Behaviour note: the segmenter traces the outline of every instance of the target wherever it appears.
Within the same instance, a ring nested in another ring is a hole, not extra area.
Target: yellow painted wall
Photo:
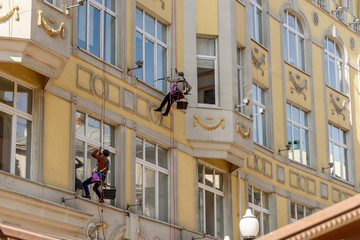
[[[178,150],[178,163],[177,167],[178,173],[178,215],[179,225],[191,229],[195,229],[196,223],[196,214],[190,214],[196,212],[195,200],[198,196],[195,196],[195,183],[196,185],[195,179],[194,172],[195,174],[194,165],[194,161],[193,157],[182,152]]]
[[[43,88],[47,82],[47,78],[44,76],[34,71],[19,64],[2,62],[0,64],[0,71],[17,78],[34,86],[39,88]]]
[[[70,103],[49,93],[46,93],[45,100],[45,123],[44,146],[44,183],[50,185],[66,189],[69,189],[70,185],[69,181],[70,175],[70,165],[74,163],[70,163],[70,131],[71,109]]]
[[[217,36],[218,34],[218,0],[196,0],[196,30],[197,34],[202,35],[210,35]]]
[[[154,17],[155,17],[160,20],[164,23],[169,25],[172,21],[172,1],[148,0],[137,0],[136,2],[137,6],[141,8],[147,12]],[[162,2],[164,2],[164,8],[162,8]]]
[[[240,2],[236,1],[236,20],[237,38],[237,44],[243,47],[247,46],[246,45],[246,36],[245,31],[246,33],[245,22],[245,8]]]
[[[285,197],[278,195],[276,195],[277,214],[277,227],[279,228],[288,224],[288,211],[290,211],[290,209],[288,209],[288,199]]]
[[[184,71],[184,44],[183,31],[184,27],[183,25],[184,19],[183,21],[184,17],[183,10],[184,12],[183,5],[183,0],[177,0],[176,3],[176,30],[177,40],[176,38],[177,52],[176,51],[177,60],[176,58],[177,63],[176,67],[178,68],[178,71]],[[185,72],[185,76],[186,78],[186,74]]]

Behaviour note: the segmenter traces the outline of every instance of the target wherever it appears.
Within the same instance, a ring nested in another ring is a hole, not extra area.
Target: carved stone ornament
[[[250,138],[250,130],[251,130],[249,126],[246,131],[245,129],[245,125],[242,123],[240,127],[240,123],[238,119],[237,121],[237,127],[236,131],[240,133],[240,135],[244,138],[248,138],[246,137]],[[244,129],[245,131],[242,130]]]
[[[349,42],[351,49],[353,49],[354,51],[355,47],[355,39],[352,37],[349,38]]]
[[[345,100],[343,100],[343,102],[341,106],[336,103],[340,101],[340,98],[338,97],[336,97],[336,101],[334,98],[332,93],[330,93],[330,101],[333,105],[335,109],[330,109],[332,110],[332,114],[333,116],[335,111],[338,115],[342,115],[343,116],[343,120],[345,120],[345,115],[342,113],[343,109],[344,111],[346,107],[345,103]]]
[[[319,24],[319,17],[317,13],[318,12],[312,12],[312,19],[314,24],[317,25]]]
[[[12,16],[14,15],[14,19],[17,21],[19,21],[19,13],[18,15],[19,7],[15,4],[14,3],[8,13],[4,14],[6,15],[1,15],[0,18],[0,22],[4,21],[8,19]],[[0,3],[0,8],[2,8],[2,6]]]
[[[204,123],[200,120],[198,115],[196,113],[194,116],[194,127],[198,126],[197,125],[196,122],[198,122],[201,127],[207,130],[213,130],[217,129],[220,125],[220,123],[223,130],[225,127],[224,121],[224,117],[220,117],[219,121],[217,123],[208,125]]]
[[[260,69],[262,72],[262,76],[264,76],[264,71],[261,67],[261,65],[265,64],[265,54],[263,53],[259,59],[257,58],[256,57],[252,49],[251,51],[251,56],[252,62],[254,65],[256,69]],[[254,49],[255,53],[257,53],[260,51],[255,47]]]
[[[291,87],[290,86],[291,92],[292,94],[294,90],[299,94],[303,94],[304,98],[304,100],[306,100],[306,96],[302,91],[305,89],[307,89],[307,79],[303,79],[305,80],[300,84],[297,83],[291,71],[289,71],[289,79],[293,84],[295,88]],[[300,75],[296,74],[296,79],[300,80]]]
[[[43,17],[43,12],[44,11],[40,10],[38,12],[38,24],[37,22],[38,27],[43,26],[44,29],[47,34],[52,37],[57,37],[59,34],[63,40],[65,37],[65,26],[64,22],[61,22],[58,28],[59,29],[54,29],[50,27],[48,23],[46,22],[44,16]],[[52,22],[54,22],[53,18],[51,21]]]
[[[162,4],[161,5],[162,9],[165,9],[165,0],[160,0]]]

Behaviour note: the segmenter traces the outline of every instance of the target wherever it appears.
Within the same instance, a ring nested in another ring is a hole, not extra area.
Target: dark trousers
[[[159,108],[161,109],[166,105],[164,104],[168,103],[166,109],[165,114],[168,114],[170,110],[171,105],[173,104],[174,100],[178,100],[185,97],[184,96],[184,95],[178,91],[176,91],[172,93],[168,93],[164,98]],[[171,94],[171,98],[170,96]]]
[[[88,185],[95,183],[95,186],[94,184],[93,189],[97,195],[99,199],[103,199],[100,197],[102,197],[100,191],[99,192],[100,182],[94,182],[92,181],[92,177],[91,177],[89,178],[82,183],[83,188],[85,192],[85,195],[90,195],[89,189]],[[105,182],[106,176],[101,176],[103,184]]]

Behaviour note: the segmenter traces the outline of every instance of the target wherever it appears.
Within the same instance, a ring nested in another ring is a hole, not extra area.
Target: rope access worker
[[[109,169],[110,162],[107,158],[110,154],[108,150],[104,149],[101,154],[101,147],[100,147],[94,151],[91,155],[93,157],[97,159],[97,170],[96,172],[100,178],[99,179],[98,181],[94,181],[92,176],[89,178],[82,183],[85,192],[85,196],[82,197],[84,198],[91,199],[91,198],[89,190],[88,185],[95,183],[93,187],[94,192],[97,194],[100,203],[103,203],[103,198],[98,188],[105,182],[107,173]]]
[[[170,108],[173,102],[183,98],[190,92],[192,88],[190,84],[185,80],[183,72],[178,72],[178,76],[176,78],[172,79],[167,78],[163,79],[173,84],[170,91],[164,98],[159,108],[158,108],[153,111],[156,111],[161,112],[166,103],[168,103],[167,106],[166,111],[161,115],[166,116],[167,116],[170,110]]]

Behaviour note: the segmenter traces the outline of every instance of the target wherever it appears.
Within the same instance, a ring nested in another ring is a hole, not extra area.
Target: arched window
[[[304,31],[301,23],[297,17],[285,9],[283,17],[284,22],[283,27],[283,37],[284,57],[285,61],[294,66],[305,72],[304,39]]]
[[[325,37],[324,50],[324,54],[325,74],[326,84],[338,91],[344,93],[344,67],[342,58],[342,54],[338,45],[332,40],[327,37]]]
[[[251,36],[254,40],[263,45],[264,45],[263,23],[263,16],[262,1],[260,0],[250,0],[250,14],[251,32]]]

